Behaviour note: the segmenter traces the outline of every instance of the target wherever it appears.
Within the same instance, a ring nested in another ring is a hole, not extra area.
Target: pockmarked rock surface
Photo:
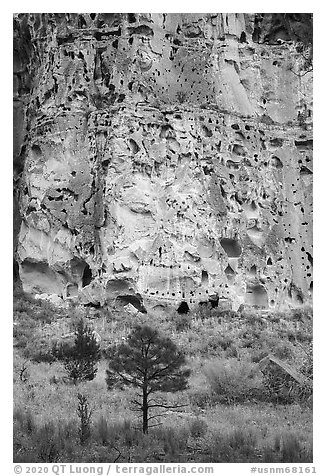
[[[241,304],[270,309],[283,309],[309,303],[312,297],[312,22],[309,14],[18,14],[14,16],[14,163],[15,197],[14,241],[16,269],[25,291],[77,300],[83,303],[129,305],[141,311],[192,307],[199,303],[209,302],[238,309]]]

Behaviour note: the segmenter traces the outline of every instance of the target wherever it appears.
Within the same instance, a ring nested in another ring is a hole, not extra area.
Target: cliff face
[[[14,112],[15,244],[15,257],[23,287],[27,292],[55,294],[65,299],[76,297],[80,302],[130,304],[142,310],[192,306],[201,302],[223,303],[236,309],[242,304],[278,309],[310,302],[312,292],[312,116],[311,14],[19,14],[14,17]]]

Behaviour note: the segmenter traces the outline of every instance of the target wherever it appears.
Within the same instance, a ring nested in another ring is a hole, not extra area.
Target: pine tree
[[[82,319],[80,319],[77,324],[75,334],[75,340],[74,345],[69,354],[65,362],[65,368],[69,376],[74,382],[85,380],[93,380],[97,372],[96,364],[100,358],[100,346],[95,337],[91,328],[86,325]]]
[[[169,405],[153,399],[153,393],[158,392],[176,392],[187,388],[187,381],[191,370],[183,368],[186,362],[183,354],[169,338],[160,335],[158,331],[145,325],[136,327],[129,336],[127,342],[111,348],[108,354],[110,359],[106,379],[109,390],[117,383],[133,386],[141,390],[138,400],[132,402],[142,411],[143,433],[148,433],[149,421],[153,418],[157,418],[157,415],[149,416],[149,411],[154,408],[174,409],[184,405]]]

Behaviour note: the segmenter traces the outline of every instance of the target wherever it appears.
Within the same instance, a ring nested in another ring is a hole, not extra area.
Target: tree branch
[[[141,382],[137,381],[136,379],[132,380],[131,379],[126,377],[125,375],[117,371],[118,372],[116,372],[119,377],[124,381],[130,383],[132,385],[141,386]]]
[[[162,424],[160,421],[159,423],[147,426],[149,427],[147,428],[151,428],[162,425]]]
[[[153,405],[148,405],[148,408],[160,407],[161,408],[180,408],[188,406],[188,404],[176,405],[178,404],[173,405],[157,404],[151,404]]]
[[[118,461],[118,460],[122,454],[119,449],[118,449],[114,446],[111,447],[119,453],[117,457],[115,458],[114,463]]]
[[[142,403],[140,403],[140,402],[136,400],[132,400],[131,403],[134,404],[138,405],[138,406],[142,407]]]
[[[155,415],[148,417],[148,421],[152,419],[158,418],[159,417],[166,416],[166,414],[158,414],[156,415]]]
[[[166,371],[170,369],[171,367],[175,362],[176,361],[173,361],[165,367],[158,369],[151,375],[149,376],[149,380],[155,380],[158,376],[159,378],[161,373]]]

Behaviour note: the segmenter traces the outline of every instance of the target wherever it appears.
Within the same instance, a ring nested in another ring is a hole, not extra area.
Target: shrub
[[[53,356],[50,343],[48,338],[42,337],[35,334],[26,345],[24,352],[24,356],[35,362],[39,363],[41,362],[52,363],[55,359],[54,354]]]
[[[263,376],[263,383],[271,401],[275,403],[287,404],[291,404],[295,402],[300,403],[305,403],[312,404],[312,384],[308,381],[301,384],[290,375],[277,366],[269,366],[262,370]]]
[[[31,411],[30,410],[26,411],[19,407],[14,409],[13,420],[18,422],[18,423],[23,431],[30,435],[35,431],[36,426],[34,417]]]
[[[278,343],[273,349],[273,354],[277,357],[282,360],[290,360],[293,356],[293,351],[289,345],[289,343],[281,342],[283,343]]]
[[[20,290],[14,290],[13,302],[14,320],[20,320],[20,316],[25,313],[29,318],[40,322],[47,323],[51,323],[56,317],[61,316],[64,311],[45,300],[37,299],[30,295]]]
[[[189,427],[190,429],[190,433],[193,438],[198,438],[202,437],[206,434],[208,427],[208,426],[205,420],[201,418],[197,417],[191,421]]]
[[[96,424],[96,434],[102,445],[108,445],[109,437],[109,431],[107,419],[103,416],[101,416],[98,420]]]
[[[236,347],[237,346],[231,345],[225,352],[225,357],[228,358],[238,358],[238,351]]]
[[[232,345],[233,339],[228,336],[221,335],[217,337],[216,338],[216,342],[217,344],[222,350],[226,351]]]
[[[55,426],[52,422],[48,422],[40,426],[37,431],[35,437],[35,441],[37,450],[38,460],[45,463],[50,463],[58,461],[60,450],[59,444],[57,439]]]
[[[95,434],[102,444],[108,446],[114,446],[130,448],[133,446],[138,444],[142,437],[142,434],[133,422],[125,419],[112,422],[108,423],[105,417],[103,415],[97,420],[96,425]]]
[[[223,361],[219,360],[207,365],[204,370],[205,375],[211,388],[212,393],[216,402],[221,403],[229,404],[244,402],[250,400],[252,397],[253,393],[258,394],[257,390],[261,390],[261,383],[258,376],[256,375],[257,367],[252,363],[244,361],[240,361],[233,359]]]
[[[300,441],[294,433],[286,433],[282,435],[279,434],[275,435],[274,440],[271,445],[263,447],[262,456],[262,461],[266,463],[273,463],[277,462],[284,463],[294,463],[303,462],[307,463],[313,461],[312,446],[308,444],[305,447]]]
[[[77,414],[80,420],[79,432],[80,442],[83,446],[90,437],[91,431],[91,420],[92,412],[89,408],[89,403],[88,405],[87,397],[79,393],[77,396],[79,402],[77,410]]]
[[[169,458],[173,458],[179,455],[187,446],[188,441],[190,434],[189,429],[185,427],[173,428],[168,426],[157,429],[155,433],[158,438],[162,443],[164,452]]]
[[[303,362],[300,367],[300,372],[304,374],[307,377],[311,379],[313,378],[313,345],[311,341],[310,343],[305,349],[304,347],[305,354]]]
[[[15,347],[19,348],[24,357],[37,362],[52,362],[54,359],[51,352],[51,345],[48,338],[42,335],[42,324],[48,324],[57,318],[62,316],[65,311],[44,300],[38,300],[19,290],[14,291],[13,317],[14,321],[13,335],[15,340]]]
[[[94,367],[94,363],[85,359],[76,360],[78,359],[74,359],[72,360],[67,360],[64,364],[64,366],[69,378],[75,383],[76,385],[77,381],[89,380],[93,380],[97,372],[97,368]]]
[[[77,324],[75,335],[75,340],[73,348],[69,350],[64,365],[69,377],[76,384],[77,381],[88,380],[93,380],[97,372],[96,364],[100,358],[100,347],[96,340],[92,330],[86,325],[82,319],[80,319]]]
[[[199,389],[201,390],[191,391],[189,394],[189,399],[191,404],[196,406],[202,409],[204,409],[211,405],[212,401],[212,396],[210,391],[208,392],[204,389]]]
[[[269,354],[267,353],[269,352],[261,350],[259,351],[254,351],[251,355],[251,361],[254,363],[258,363]]]
[[[71,342],[54,340],[52,343],[51,349],[51,353],[54,359],[61,361],[65,361],[65,360],[73,357],[74,350],[73,345]]]
[[[183,331],[191,328],[191,324],[192,320],[190,316],[186,314],[176,314],[173,320],[177,332]]]
[[[286,463],[293,463],[301,460],[301,446],[299,441],[295,435],[291,434],[284,434],[281,449],[281,462]]]
[[[240,342],[241,347],[245,348],[254,349],[260,349],[262,345],[261,332],[260,330],[255,330],[251,328],[245,328],[244,330],[240,332],[239,336]]]
[[[239,462],[253,462],[257,457],[257,451],[256,447],[257,443],[257,435],[250,431],[236,428],[228,433],[227,434],[215,433],[209,445],[208,452],[208,461],[216,463],[226,463],[230,462],[234,463]]]
[[[255,450],[257,439],[257,435],[249,430],[244,430],[240,428],[235,428],[228,436],[228,441],[229,445],[234,451],[237,455],[242,454],[243,458],[240,460],[248,460],[250,456],[255,454]]]

